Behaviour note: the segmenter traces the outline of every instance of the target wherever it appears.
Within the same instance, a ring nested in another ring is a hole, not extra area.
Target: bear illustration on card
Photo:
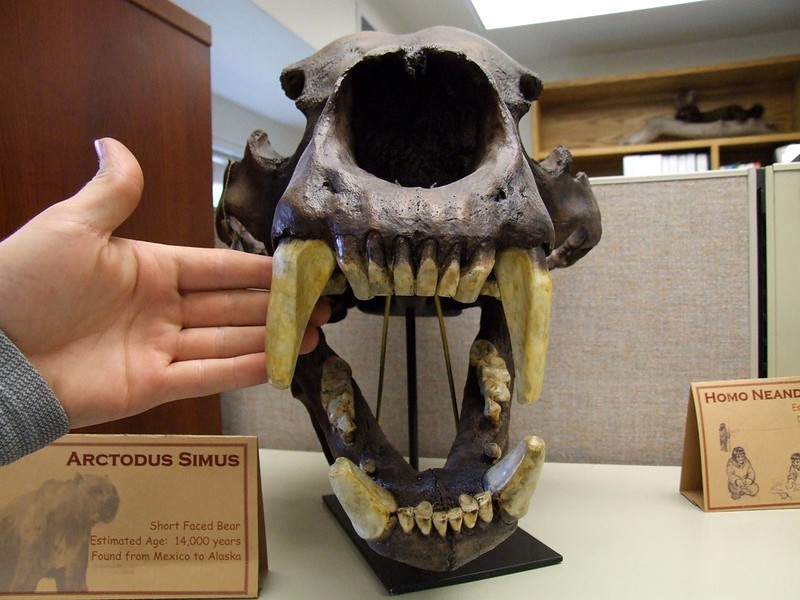
[[[0,591],[34,592],[41,578],[54,578],[58,592],[87,592],[86,574],[90,533],[95,524],[111,522],[115,517],[119,506],[119,498],[115,485],[106,477],[77,473],[73,479],[61,481],[52,479],[44,482],[39,488],[14,500],[4,507],[0,507]]]

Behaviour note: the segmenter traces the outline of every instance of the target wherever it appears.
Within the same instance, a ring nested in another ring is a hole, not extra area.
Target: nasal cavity
[[[411,55],[401,51],[364,59],[349,72],[339,92],[350,101],[338,104],[347,114],[338,116],[340,125],[347,129],[355,162],[362,168],[378,178],[407,187],[439,187],[461,179],[473,172],[481,163],[501,130],[499,98],[486,76],[476,64],[455,53],[432,49],[423,49]]]

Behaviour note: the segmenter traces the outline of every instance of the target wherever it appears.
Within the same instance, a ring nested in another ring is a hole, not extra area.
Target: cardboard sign
[[[680,486],[681,493],[705,511],[800,507],[800,378],[773,378],[767,379],[697,383],[691,384]]]
[[[261,579],[267,568],[257,438],[237,436],[68,435],[42,450],[0,469],[0,598],[58,594],[58,598],[234,598],[257,597]]]

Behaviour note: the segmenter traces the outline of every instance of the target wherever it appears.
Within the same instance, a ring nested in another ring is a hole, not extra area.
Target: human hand
[[[0,243],[0,327],[28,358],[56,393],[69,418],[71,427],[80,427],[130,416],[173,400],[222,392],[265,382],[264,328],[271,278],[272,258],[224,249],[178,247],[112,237],[112,232],[130,216],[140,201],[144,177],[137,160],[121,142],[107,138],[96,143],[101,165],[95,177],[76,195],[45,210],[10,237]],[[329,306],[322,300],[314,310],[300,352],[311,351],[318,341],[317,327],[329,319]]]

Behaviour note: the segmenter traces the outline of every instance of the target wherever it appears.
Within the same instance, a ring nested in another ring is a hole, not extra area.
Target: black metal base
[[[333,494],[323,496],[323,501],[336,518],[390,594],[395,595],[481,580],[557,564],[563,561],[562,556],[519,528],[506,540],[492,550],[454,571],[442,572],[424,570],[389,559],[376,553],[355,532],[348,517]]]

